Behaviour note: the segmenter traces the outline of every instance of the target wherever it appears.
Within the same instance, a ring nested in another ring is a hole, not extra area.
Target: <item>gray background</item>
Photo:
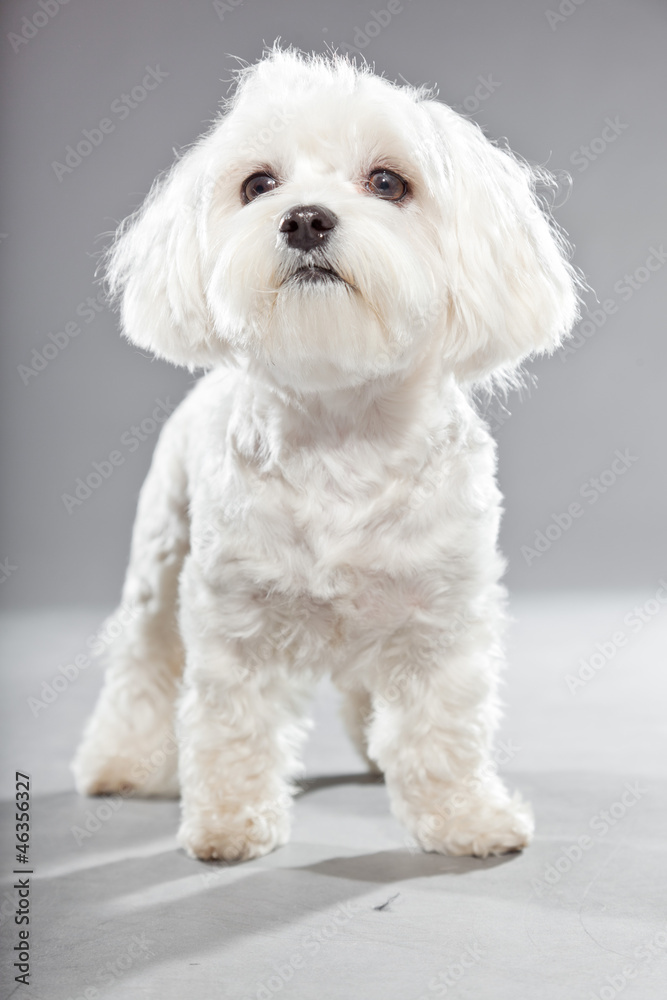
[[[2,32],[4,102],[0,255],[3,259],[2,447],[4,462],[0,557],[12,568],[0,591],[9,607],[113,603],[120,588],[137,494],[151,457],[154,435],[132,453],[120,443],[124,432],[150,414],[157,398],[181,399],[192,378],[145,356],[119,338],[115,317],[105,309],[75,338],[25,386],[17,370],[57,331],[76,318],[78,305],[98,290],[94,282],[96,258],[118,221],[139,204],[157,173],[172,163],[173,150],[193,141],[214,115],[238,56],[253,61],[278,36],[307,50],[348,44],[384,3],[246,0],[219,16],[211,2],[184,3],[177,0],[70,0],[15,53],[7,33],[21,31],[22,18],[39,10],[37,0],[16,0],[3,4]],[[658,271],[625,302],[613,286],[666,240],[664,99],[667,10],[661,0],[586,0],[551,27],[545,11],[558,11],[556,0],[406,1],[363,52],[388,77],[438,85],[443,101],[470,109],[492,137],[506,136],[512,147],[533,162],[573,173],[573,189],[556,214],[577,247],[575,259],[601,301],[613,297],[619,310],[565,362],[559,356],[530,365],[539,384],[507,401],[511,416],[492,403],[491,411],[500,447],[500,481],[507,500],[502,545],[510,561],[508,580],[513,588],[632,586],[653,594],[665,569],[664,389],[665,270]],[[617,449],[627,449],[638,459],[598,501],[529,567],[520,549],[581,494],[583,484],[609,467]],[[60,497],[119,446],[126,462],[70,515]],[[115,121],[114,131],[60,182],[51,165],[105,116]],[[109,111],[113,102],[141,82],[149,65],[169,74],[124,120]],[[600,136],[608,116],[628,127],[583,171],[576,150]],[[476,109],[470,100],[480,75],[500,85]]]
[[[105,998],[236,1000],[252,995],[346,904],[356,912],[279,994],[294,999],[415,1000],[474,943],[484,956],[448,994],[496,1000],[600,996],[628,965],[636,972],[626,995],[651,1000],[663,995],[665,944],[650,961],[635,962],[635,948],[664,939],[665,797],[665,606],[654,599],[665,565],[664,390],[665,273],[659,270],[625,303],[613,286],[666,240],[664,107],[667,10],[664,0],[408,1],[363,52],[390,77],[439,84],[443,100],[472,109],[476,120],[532,161],[573,172],[574,188],[557,213],[577,247],[575,260],[602,301],[613,297],[619,308],[575,354],[534,363],[537,387],[490,410],[500,446],[500,480],[508,501],[502,543],[509,560],[514,597],[504,694],[508,706],[496,745],[515,748],[504,777],[534,803],[538,831],[531,850],[499,859],[456,859],[413,852],[389,810],[384,787],[369,782],[343,733],[331,684],[321,686],[314,704],[315,730],[306,750],[304,794],[297,799],[291,845],[244,866],[203,866],[176,849],[177,803],[124,799],[110,817],[107,803],[75,795],[68,764],[102,681],[100,668],[63,674],[119,595],[136,500],[156,436],[131,453],[122,435],[152,412],[157,398],[179,400],[192,379],[121,341],[114,317],[104,310],[25,386],[17,370],[95,294],[95,259],[117,222],[140,203],[153,179],[214,115],[237,55],[253,61],[277,35],[306,49],[349,43],[386,1],[237,0],[221,21],[208,0],[70,0],[15,53],[7,36],[38,10],[38,0],[4,0],[0,36],[4,93],[0,254],[3,258],[2,523],[0,535],[1,595],[12,609],[1,617],[0,650],[7,696],[0,699],[0,728],[7,767],[0,769],[0,858],[0,911],[13,882],[14,767],[32,775],[33,981],[16,992],[12,931],[1,936],[0,997],[65,1000],[99,984],[99,970],[125,960],[133,933],[148,931],[152,950],[104,989]],[[642,787],[638,802],[543,894],[533,888],[623,795],[627,780]],[[579,499],[585,513],[529,568],[520,552],[551,519]],[[60,497],[117,448],[126,462],[69,516]],[[59,183],[50,164],[107,116],[116,129]],[[583,484],[610,467],[617,448],[638,458],[592,507],[579,495]],[[169,75],[123,122],[109,109],[157,64]],[[582,172],[576,152],[601,135],[607,116],[628,127]],[[107,819],[79,846],[72,832],[104,807]],[[489,74],[499,86],[477,108],[467,99]],[[551,30],[544,11],[573,10]],[[588,679],[574,690],[567,681],[586,668]]]

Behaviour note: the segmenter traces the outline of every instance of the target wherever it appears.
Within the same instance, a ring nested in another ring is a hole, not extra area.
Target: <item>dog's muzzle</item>
[[[278,227],[288,247],[295,251],[293,265],[285,280],[288,282],[312,285],[336,283],[349,284],[329,263],[325,254],[330,236],[338,222],[337,216],[329,210],[317,205],[306,205],[292,208],[282,216]]]

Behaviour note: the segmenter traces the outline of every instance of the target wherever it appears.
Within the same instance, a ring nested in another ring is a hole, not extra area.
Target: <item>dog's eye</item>
[[[279,181],[270,174],[259,173],[251,176],[244,181],[242,187],[242,193],[244,201],[249,202],[263,194],[273,190],[279,186]]]
[[[370,193],[385,200],[398,201],[405,195],[408,189],[407,183],[398,175],[388,170],[376,170],[371,173],[365,183],[365,187]]]

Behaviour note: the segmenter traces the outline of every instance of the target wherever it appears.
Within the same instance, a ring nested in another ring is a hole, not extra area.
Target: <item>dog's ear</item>
[[[578,314],[577,277],[566,257],[568,246],[542,210],[534,189],[539,178],[547,178],[487,140],[479,127],[439,102],[427,100],[426,107],[437,127],[439,151],[445,170],[447,216],[441,233],[447,270],[447,327],[445,339],[446,365],[464,381],[482,381],[491,375],[508,377],[522,359],[533,354],[553,351],[571,330]]]
[[[107,258],[107,280],[110,293],[120,304],[123,333],[132,342],[171,362],[191,368],[211,366],[227,354],[225,344],[216,334],[206,299],[202,274],[202,240],[199,221],[202,192],[201,154],[198,147],[193,147],[162,180],[157,181],[141,209],[122,225]]]

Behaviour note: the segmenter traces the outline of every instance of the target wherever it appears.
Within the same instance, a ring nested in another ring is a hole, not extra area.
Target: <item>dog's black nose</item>
[[[309,251],[323,244],[337,223],[337,217],[331,212],[321,206],[313,205],[295,207],[288,211],[282,218],[279,225],[279,230],[286,235],[286,239],[289,246],[300,250]]]

